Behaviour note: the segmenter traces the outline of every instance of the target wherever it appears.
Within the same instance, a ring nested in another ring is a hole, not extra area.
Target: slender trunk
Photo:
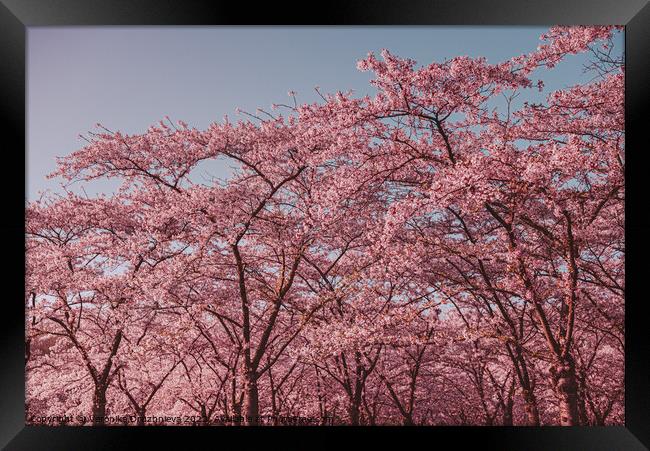
[[[136,411],[137,418],[136,419],[136,425],[139,426],[145,426],[146,410],[147,409],[143,408]]]
[[[353,426],[358,426],[360,423],[360,408],[359,403],[356,403],[353,399],[350,403],[349,408],[350,424]]]
[[[536,398],[534,394],[533,385],[528,370],[526,362],[523,356],[522,350],[519,346],[512,350],[508,347],[506,347],[512,361],[514,370],[517,378],[524,404],[526,423],[527,426],[539,426],[540,424],[539,415]]]
[[[319,407],[319,412],[321,420],[320,421],[320,425],[324,425],[327,424],[327,409],[325,405],[325,402],[321,387],[321,382],[320,384],[321,377],[317,367],[315,364],[315,371],[317,376],[316,381],[318,399]]]
[[[375,392],[375,397],[372,403],[368,403],[368,393],[364,390],[362,393],[362,400],[364,408],[366,413],[367,419],[367,424],[371,426],[376,426],[377,412],[376,406],[378,392]]]
[[[586,384],[586,377],[584,373],[580,373],[582,374],[577,375],[578,393],[578,409],[581,425],[590,425],[589,417],[587,411],[587,407],[585,402],[587,389]]]
[[[502,421],[502,425],[505,426],[513,426],[513,400],[510,396],[504,406],[503,416]]]
[[[277,391],[274,383],[272,371],[270,367],[268,371],[269,379],[269,388],[271,399],[272,424],[272,425],[277,426],[279,423],[279,409],[277,401]]]
[[[201,421],[203,425],[209,425],[209,417],[206,405],[207,404],[201,403],[200,407],[200,411]]]
[[[587,409],[583,398],[579,392],[577,397],[578,405],[578,412],[581,426],[582,425],[588,425],[589,423],[589,417],[587,413]]]
[[[255,376],[252,372],[248,372],[245,377],[244,415],[245,425],[250,426],[258,425],[259,407],[259,399],[257,381]]]
[[[233,416],[234,420],[233,422],[235,426],[240,426],[242,422],[241,423],[242,408],[241,403],[240,403],[235,400],[234,399],[232,406]]]
[[[551,368],[551,375],[559,401],[560,425],[565,426],[571,426],[580,425],[581,421],[579,408],[578,385],[576,374],[575,362],[569,352],[571,345],[574,324],[578,270],[576,260],[578,252],[573,233],[572,218],[566,209],[563,213],[566,218],[567,226],[567,238],[568,250],[567,254],[568,266],[568,277],[566,304],[566,312],[563,316],[562,326],[566,320],[566,325],[563,329],[563,344],[561,354],[555,354],[559,357],[556,365]]]
[[[357,357],[357,368],[356,381],[353,394],[350,400],[349,412],[351,424],[352,425],[356,426],[360,424],[360,409],[362,401],[363,386],[363,382],[361,378],[361,371]]]
[[[232,245],[233,254],[236,260],[241,301],[243,346],[245,375],[244,376],[244,398],[243,403],[244,425],[257,425],[259,412],[258,403],[258,397],[257,378],[254,372],[253,360],[251,358],[251,341],[250,316],[245,276],[244,264],[237,244]]]
[[[92,422],[93,426],[100,426],[105,425],[106,405],[106,394],[107,386],[101,385],[95,387],[94,396],[93,395]]]
[[[540,426],[539,412],[537,407],[537,403],[536,398],[534,394],[531,389],[522,389],[522,394],[524,401],[524,407],[526,414],[527,426]]]

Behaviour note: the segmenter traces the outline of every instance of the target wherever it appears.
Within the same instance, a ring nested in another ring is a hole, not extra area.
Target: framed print
[[[553,1],[524,5],[514,2],[329,2],[316,14],[305,7],[236,5],[219,2],[3,1],[1,5],[3,132],[17,144],[8,147],[5,229],[7,305],[3,314],[1,444],[8,449],[130,448],[137,438],[181,447],[197,436],[223,447],[226,437],[245,448],[339,446],[345,440],[436,443],[440,440],[489,449],[648,449],[648,356],[640,272],[647,250],[648,223],[644,216],[640,133],[647,92],[646,61],[650,8],[643,0],[564,3]]]

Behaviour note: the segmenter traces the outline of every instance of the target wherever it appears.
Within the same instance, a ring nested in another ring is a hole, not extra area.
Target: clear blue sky
[[[32,27],[28,29],[27,80],[28,134],[27,151],[27,198],[34,201],[44,189],[59,191],[59,180],[45,180],[45,175],[55,169],[55,157],[68,154],[84,145],[77,135],[92,129],[97,121],[111,129],[138,134],[167,115],[173,120],[183,120],[191,126],[203,128],[227,114],[234,119],[236,107],[253,113],[257,107],[270,108],[270,104],[289,102],[287,91],[297,91],[300,103],[319,100],[312,88],[319,86],[324,93],[352,89],[360,95],[373,92],[368,82],[372,75],[356,70],[356,62],[370,51],[378,52],[384,47],[399,56],[412,58],[422,65],[460,55],[486,57],[492,64],[535,49],[545,27],[374,27]],[[583,56],[570,57],[544,78],[547,92],[587,80],[593,76],[582,74]],[[85,188],[88,194],[112,189],[111,183],[95,183]],[[211,167],[212,175],[223,176],[226,168]],[[623,39],[620,33],[615,44],[622,49]],[[538,94],[531,93],[535,100],[541,99]]]

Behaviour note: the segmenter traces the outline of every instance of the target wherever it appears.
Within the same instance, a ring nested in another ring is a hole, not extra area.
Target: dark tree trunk
[[[94,393],[93,397],[92,422],[93,426],[98,426],[105,425],[106,405],[106,392],[107,386],[100,385],[96,387]]]
[[[361,384],[359,380],[357,380],[356,386],[353,394],[349,401],[349,405],[348,410],[350,418],[350,425],[356,426],[360,424],[360,411],[362,400],[362,388]]]
[[[146,411],[145,408],[139,409],[141,410],[136,411],[137,418],[136,419],[136,425],[139,426],[145,426]]]
[[[556,365],[551,368],[551,377],[559,403],[560,426],[575,426],[580,425],[580,420],[578,402],[577,382],[574,363],[570,357],[566,357]]]
[[[245,389],[244,404],[243,408],[245,425],[250,425],[254,426],[259,424],[258,418],[259,414],[259,399],[257,381],[256,377],[250,372],[246,374],[245,383]]]
[[[539,413],[535,396],[531,389],[527,389],[529,390],[523,389],[522,393],[524,401],[524,407],[526,414],[527,426],[539,426],[540,424]]]
[[[242,407],[241,402],[233,402],[232,408],[234,421],[233,420],[233,424],[236,426],[240,426],[242,422],[241,420],[242,412]]]
[[[506,398],[503,406],[503,410],[502,425],[505,426],[513,426],[513,413],[514,397],[513,399],[514,391],[514,380],[513,384]]]
[[[586,394],[587,390],[586,383],[586,375],[582,373],[577,375],[578,401],[578,409],[580,421],[580,425],[589,425],[590,421],[589,416],[587,412],[587,407],[585,403]],[[597,424],[597,418],[595,418],[596,422]],[[601,425],[600,423],[595,425]]]
[[[502,425],[505,426],[513,426],[513,408],[512,403],[507,403],[504,409],[502,421]]]
[[[360,423],[360,405],[354,402],[351,402],[349,408],[350,424],[354,426],[358,426]]]
[[[351,425],[360,425],[360,417],[362,400],[363,388],[363,382],[359,370],[357,370],[357,380],[354,388],[354,392],[352,397],[350,400],[349,413],[350,417]]]

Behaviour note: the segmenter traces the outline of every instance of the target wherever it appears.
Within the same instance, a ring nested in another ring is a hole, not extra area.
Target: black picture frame
[[[4,239],[3,301],[0,334],[0,445],[12,450],[31,449],[123,449],[145,437],[150,448],[158,444],[187,447],[191,440],[206,440],[210,448],[234,446],[245,449],[259,446],[303,449],[318,445],[342,446],[341,436],[363,435],[367,448],[379,444],[436,447],[443,443],[455,443],[454,447],[471,443],[482,449],[559,450],[563,449],[622,450],[648,449],[650,445],[650,348],[648,342],[641,271],[647,267],[649,222],[643,209],[644,195],[643,165],[639,163],[645,150],[641,142],[643,123],[642,113],[648,102],[649,83],[647,58],[650,53],[650,6],[646,0],[546,0],[531,2],[512,0],[467,1],[413,0],[405,1],[377,0],[371,1],[335,0],[320,4],[291,5],[268,2],[260,4],[187,0],[0,0],[0,102],[4,174],[3,213],[0,225]],[[21,149],[26,150],[26,31],[29,26],[166,25],[262,25],[502,25],[625,24],[626,80],[626,140],[628,149],[626,171],[626,237],[628,241],[626,263],[626,318],[625,427],[527,427],[331,428],[258,428],[244,430],[240,428],[124,427],[97,428],[25,426],[24,401],[24,304],[24,243],[25,159]]]

